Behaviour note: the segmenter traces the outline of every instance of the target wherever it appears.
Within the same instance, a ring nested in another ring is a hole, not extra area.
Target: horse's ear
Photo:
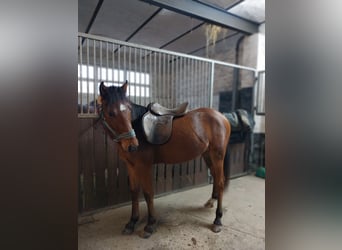
[[[100,84],[99,88],[100,90],[100,95],[103,97],[107,95],[107,87],[105,86],[103,80]]]
[[[121,90],[122,89],[124,93],[126,93],[128,84],[128,82],[126,79],[125,83],[121,86]]]

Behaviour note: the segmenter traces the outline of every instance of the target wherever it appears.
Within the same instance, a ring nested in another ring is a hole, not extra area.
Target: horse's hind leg
[[[217,200],[217,203],[216,216],[214,221],[212,230],[215,232],[220,232],[221,230],[222,222],[221,224],[222,212],[222,203],[224,187],[225,178],[224,177],[224,171],[223,164],[224,160],[222,154],[220,154],[216,151],[211,150],[213,151],[207,151],[204,155],[203,153],[203,157],[209,168],[213,177],[214,182],[213,185],[213,189],[212,196],[205,205],[208,207],[212,207],[215,200]]]
[[[149,238],[156,229],[157,223],[154,207],[154,199],[153,201],[154,195],[154,191],[152,181],[152,165],[148,167],[144,166],[142,175],[143,175],[142,182],[142,187],[144,195],[145,200],[147,204],[148,212],[148,220],[147,224],[144,228],[144,233],[140,236],[143,238]]]

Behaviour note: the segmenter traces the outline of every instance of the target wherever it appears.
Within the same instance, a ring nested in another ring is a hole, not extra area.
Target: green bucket
[[[256,170],[256,176],[263,178],[265,178],[265,167],[258,167]]]

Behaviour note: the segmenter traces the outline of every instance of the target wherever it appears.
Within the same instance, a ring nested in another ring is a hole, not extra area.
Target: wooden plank
[[[165,192],[169,192],[172,191],[172,171],[173,165],[171,164],[166,164],[166,168],[165,175],[166,173],[165,186]]]
[[[165,168],[164,167],[165,164],[159,163],[161,164],[156,164],[155,168],[156,170],[155,177],[156,183],[155,181],[156,186],[155,190],[156,190],[155,194],[160,194],[164,192],[165,192],[165,187],[164,189],[165,184],[164,175]]]
[[[128,173],[127,168],[122,160],[118,158],[118,193],[118,203],[121,203],[126,202],[131,200],[130,188],[129,187]]]
[[[208,183],[208,168],[204,160],[202,159],[204,158],[200,158],[200,177],[199,179],[201,184]]]
[[[200,176],[201,174],[200,169],[201,159],[202,158],[198,157],[194,160],[194,185],[198,185],[201,184],[201,181]]]
[[[191,176],[189,176],[189,162],[185,162],[181,163],[181,184],[182,188],[189,187],[189,186],[193,184],[192,183]]]
[[[196,161],[194,160],[196,159],[192,160],[191,160],[188,165],[188,173],[190,184],[190,186],[193,186],[195,183],[195,173],[194,175]]]
[[[93,172],[94,168],[93,167],[94,163],[93,156],[93,136],[92,119],[80,119],[80,136],[79,140],[80,146],[80,151],[79,160],[80,168],[83,169],[83,181],[84,185],[83,202],[83,212],[96,208],[96,201],[95,194],[93,186]]]
[[[119,192],[118,185],[118,159],[117,148],[116,143],[112,142],[108,136],[106,136],[106,146],[107,144],[106,151],[107,160],[108,178],[108,188],[107,186],[108,194],[108,205],[113,205],[118,204],[118,196]]]
[[[82,132],[79,132],[78,149],[78,177],[79,175],[78,182],[79,191],[78,194],[78,210],[80,213],[85,210],[85,202],[86,204],[85,197],[85,193],[86,191],[84,179],[85,171],[85,165],[83,155],[85,145],[84,140],[85,137],[81,137]],[[83,131],[86,127],[86,123],[81,121],[80,119],[78,123],[79,129],[79,131]]]
[[[99,128],[94,128],[93,138],[94,142],[94,167],[96,175],[96,207],[100,208],[105,206],[108,205],[106,184],[105,177],[105,171],[107,166],[106,163],[106,154],[105,135],[102,128],[98,127]]]
[[[177,190],[181,188],[181,184],[180,167],[181,167],[180,164],[173,164],[173,175],[172,190]]]
[[[239,144],[234,144],[230,145],[230,157],[229,161],[230,167],[231,176],[232,176],[243,173],[245,168],[245,156],[244,158],[245,144],[243,143],[237,143]]]

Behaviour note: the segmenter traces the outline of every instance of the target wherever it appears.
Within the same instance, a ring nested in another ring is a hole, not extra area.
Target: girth
[[[172,123],[174,118],[182,116],[187,112],[188,103],[186,102],[173,109],[169,109],[164,107],[157,103],[152,103],[148,105],[148,112],[145,113],[142,119],[143,130],[145,134],[147,141],[153,144],[159,144],[157,145],[163,144],[167,142],[171,136],[172,132]]]

